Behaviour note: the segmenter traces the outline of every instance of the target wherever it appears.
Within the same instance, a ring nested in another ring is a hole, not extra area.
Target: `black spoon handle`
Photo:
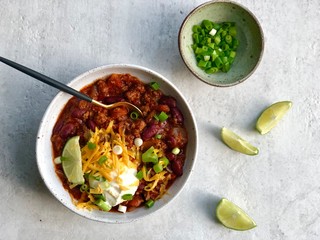
[[[45,83],[62,91],[70,94],[80,99],[90,102],[92,102],[92,99],[88,96],[64,84],[46,76],[40,73],[21,65],[17,63],[7,59],[0,56],[0,61],[24,73]]]

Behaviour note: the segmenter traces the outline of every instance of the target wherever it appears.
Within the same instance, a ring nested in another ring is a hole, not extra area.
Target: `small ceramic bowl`
[[[197,150],[197,130],[194,116],[187,102],[180,92],[169,80],[152,70],[139,66],[124,64],[118,64],[99,67],[91,70],[75,78],[68,86],[79,90],[100,78],[111,75],[113,73],[128,73],[138,78],[144,83],[148,83],[155,81],[161,86],[161,90],[166,94],[175,97],[185,119],[185,126],[188,132],[188,143],[183,175],[176,180],[169,189],[167,194],[157,201],[153,207],[148,209],[144,207],[137,208],[133,211],[124,214],[120,213],[99,211],[95,210],[90,211],[82,209],[78,209],[73,203],[68,191],[64,188],[62,183],[55,171],[52,148],[51,137],[53,128],[62,109],[71,97],[69,94],[61,92],[51,102],[44,115],[39,128],[36,145],[37,164],[42,178],[44,182],[52,194],[64,205],[69,209],[78,214],[89,219],[109,223],[121,223],[130,222],[138,219],[153,213],[164,207],[175,198],[180,193],[191,173],[195,162]]]
[[[264,41],[263,32],[259,23],[255,16],[245,7],[237,3],[225,0],[207,2],[195,8],[185,19],[180,29],[179,36],[179,49],[183,60],[190,71],[199,79],[213,86],[224,87],[232,86],[240,83],[247,79],[255,70],[260,62],[263,54],[264,46]],[[239,42],[235,59],[228,73],[220,72],[212,74],[208,74],[197,66],[195,55],[191,46],[193,44],[192,33],[192,28],[194,25],[198,25],[205,19],[206,19],[216,23],[223,22],[235,22],[237,31],[237,38]]]

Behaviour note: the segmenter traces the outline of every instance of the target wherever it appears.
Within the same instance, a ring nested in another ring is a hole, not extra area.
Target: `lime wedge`
[[[242,231],[251,229],[255,227],[256,227],[256,223],[239,207],[230,201],[224,198],[222,198],[218,204],[217,208],[216,209],[216,215],[219,221],[226,227],[231,229],[238,230]]]
[[[259,134],[264,134],[268,133],[271,129],[275,127],[277,124],[291,107],[293,102],[289,101],[282,101],[273,104],[264,110],[258,119],[256,125],[256,129],[261,133]]]
[[[232,149],[241,153],[249,155],[257,155],[259,152],[258,148],[257,148],[253,146],[248,142],[230,130],[224,127],[223,127],[221,131],[221,136],[224,143]]]
[[[69,139],[64,147],[62,154],[62,167],[67,178],[70,183],[77,184],[82,184],[84,183],[84,179],[82,170],[82,166],[81,151],[79,143],[79,136],[76,136]]]

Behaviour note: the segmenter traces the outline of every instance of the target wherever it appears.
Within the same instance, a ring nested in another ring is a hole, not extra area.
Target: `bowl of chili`
[[[53,195],[65,206],[72,211],[88,219],[109,223],[119,223],[130,222],[150,214],[162,208],[178,196],[189,178],[195,163],[197,152],[197,130],[195,118],[186,100],[179,90],[167,79],[155,71],[140,66],[124,64],[117,64],[99,67],[91,70],[77,77],[70,82],[69,86],[81,91],[94,99],[107,104],[118,101],[128,101],[139,107],[144,112],[142,116],[124,107],[119,107],[107,110],[83,101],[62,92],[58,93],[48,107],[42,119],[38,132],[36,144],[37,165],[41,176],[45,184]],[[68,174],[65,154],[67,145],[79,147],[80,180],[76,181]]]
[[[249,78],[254,72],[258,66],[262,58],[264,47],[264,40],[262,28],[258,20],[250,10],[241,4],[228,0],[219,0],[217,1],[209,1],[198,6],[189,13],[184,20],[180,28],[178,42],[180,54],[185,64],[192,74],[202,81],[210,85],[220,87],[228,87],[233,86],[242,82]]]

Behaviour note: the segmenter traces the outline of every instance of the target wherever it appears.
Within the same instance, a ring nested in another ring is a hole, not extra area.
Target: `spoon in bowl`
[[[110,109],[121,106],[127,106],[128,108],[137,112],[142,116],[142,111],[136,106],[128,102],[118,102],[110,104],[107,105],[95,100],[84,94],[64,84],[46,76],[29,68],[7,59],[0,56],[0,61],[24,73],[45,83],[62,91],[70,94],[78,98],[92,103],[98,106],[108,109]]]

